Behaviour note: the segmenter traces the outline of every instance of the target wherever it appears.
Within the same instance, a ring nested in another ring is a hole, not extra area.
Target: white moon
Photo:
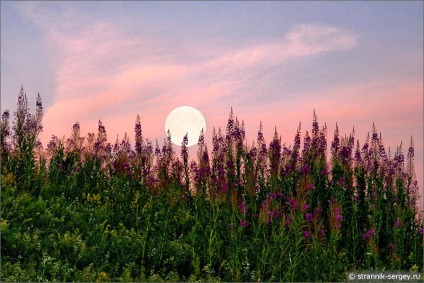
[[[182,106],[174,109],[169,113],[166,119],[165,124],[165,132],[170,131],[171,137],[172,142],[177,145],[181,146],[184,137],[188,132],[188,146],[191,146],[197,144],[202,128],[205,133],[206,129],[206,123],[204,117],[200,111],[195,108],[188,106]]]

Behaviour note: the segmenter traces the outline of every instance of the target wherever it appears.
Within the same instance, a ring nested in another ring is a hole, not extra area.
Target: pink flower
[[[288,199],[288,200],[290,207],[291,210],[295,210],[297,207],[298,203],[295,199],[291,198]]]
[[[320,218],[321,215],[323,211],[322,207],[317,207],[314,211],[314,217],[319,218]]]
[[[300,172],[305,174],[308,175],[309,175],[311,170],[309,165],[307,164],[305,164],[300,170]]]
[[[227,193],[229,188],[228,184],[223,184],[220,190],[218,191],[221,193]]]
[[[247,227],[248,225],[247,221],[243,220],[241,222],[240,220],[239,226],[242,227]]]
[[[340,208],[338,207],[334,207],[334,213],[337,215],[341,214],[340,213]]]
[[[248,212],[248,208],[246,207],[245,202],[241,202],[238,207],[239,207],[240,214],[241,213],[243,213],[244,214]]]
[[[306,190],[310,191],[315,189],[315,188],[313,184],[309,183],[306,187]]]
[[[305,218],[306,221],[312,221],[312,217],[313,218],[311,213],[306,213]]]
[[[291,225],[291,222],[289,214],[286,214],[285,217],[285,226],[288,227]]]
[[[365,240],[367,241],[374,237],[375,235],[375,230],[374,228],[367,231],[367,232],[362,235]]]
[[[304,204],[301,209],[303,211],[307,211],[309,207],[309,205],[308,204]]]
[[[323,176],[329,175],[330,171],[329,170],[325,168],[325,169],[322,170],[320,174]]]

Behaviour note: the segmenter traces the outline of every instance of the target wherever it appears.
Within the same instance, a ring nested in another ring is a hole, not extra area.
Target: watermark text
[[[424,282],[424,276],[421,276],[422,274],[410,272],[368,272],[362,271],[364,272],[349,272],[347,276],[348,281],[353,282],[364,282],[368,281],[385,282],[392,282],[390,281],[397,282],[401,281],[420,282]]]

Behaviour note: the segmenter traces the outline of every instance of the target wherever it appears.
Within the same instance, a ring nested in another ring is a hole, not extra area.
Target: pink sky
[[[366,19],[370,25],[363,27],[353,19],[340,19],[336,13],[346,13],[343,7],[326,10],[334,20],[319,20],[320,11],[307,11],[311,16],[292,16],[287,23],[265,11],[263,17],[275,25],[275,30],[264,26],[262,31],[249,33],[242,27],[233,27],[239,37],[225,34],[233,26],[220,23],[193,19],[194,23],[186,24],[191,20],[184,18],[166,19],[156,22],[154,16],[165,17],[159,8],[148,13],[142,10],[146,23],[141,23],[130,15],[109,19],[109,10],[90,12],[77,5],[60,5],[61,17],[51,12],[54,6],[29,3],[17,4],[13,9],[37,30],[47,56],[47,77],[51,75],[53,89],[44,89],[39,85],[29,85],[19,77],[13,87],[18,90],[21,82],[31,97],[40,92],[45,104],[44,131],[41,137],[44,146],[53,134],[60,137],[70,135],[73,124],[78,121],[84,134],[97,131],[97,123],[100,118],[105,126],[110,142],[114,142],[118,134],[121,139],[126,131],[133,139],[135,117],[140,114],[144,137],[161,142],[165,136],[164,125],[167,114],[176,107],[186,105],[199,109],[205,117],[207,124],[206,141],[210,146],[212,127],[225,128],[230,108],[233,107],[236,116],[246,124],[248,142],[255,140],[260,121],[262,121],[267,142],[271,141],[275,126],[287,145],[291,145],[298,126],[302,121],[302,133],[311,129],[313,108],[317,113],[320,124],[327,123],[330,141],[337,121],[341,134],[349,134],[354,125],[357,138],[363,144],[374,122],[386,145],[394,150],[403,141],[405,154],[412,134],[415,142],[416,168],[419,186],[423,188],[423,79],[422,34],[411,34],[420,37],[421,46],[409,46],[398,42],[402,34],[399,27],[386,25],[391,33],[377,27],[389,20],[377,17]],[[227,22],[235,25],[254,20],[235,13]],[[17,55],[6,53],[7,47],[2,47],[2,61]],[[199,10],[206,15],[211,11]],[[391,18],[396,21],[397,14]]]

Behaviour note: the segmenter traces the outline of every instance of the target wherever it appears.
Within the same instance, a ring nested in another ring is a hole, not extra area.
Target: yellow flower
[[[96,203],[100,203],[100,194],[95,194],[97,195],[93,195],[93,201],[98,202]]]
[[[8,224],[6,219],[1,218],[1,228],[4,229],[8,227]]]
[[[98,279],[97,277],[96,282],[103,282],[107,281],[108,277],[107,279],[107,273],[103,272],[100,272],[98,275]]]
[[[411,268],[410,271],[413,272],[417,272],[418,271],[418,267],[415,263]]]
[[[110,234],[111,234],[112,237],[116,237],[117,234],[115,230],[111,230]]]

